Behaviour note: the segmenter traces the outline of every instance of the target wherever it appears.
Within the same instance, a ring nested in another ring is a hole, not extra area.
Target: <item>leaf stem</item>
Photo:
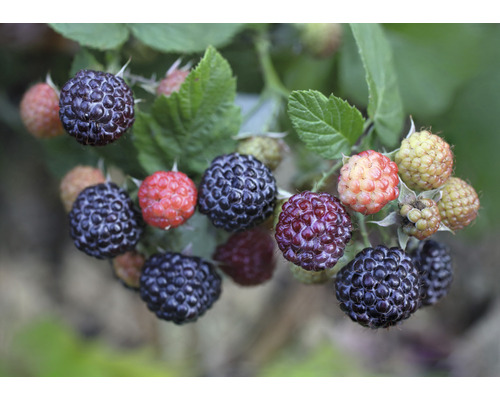
[[[312,189],[312,192],[317,192],[323,187],[326,182],[327,179],[341,167],[343,163],[342,160],[340,160],[332,166],[327,172],[323,172],[323,174],[321,178],[316,182]]]

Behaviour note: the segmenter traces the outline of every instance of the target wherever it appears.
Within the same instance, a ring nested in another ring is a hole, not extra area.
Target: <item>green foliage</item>
[[[381,27],[376,24],[352,24],[351,26],[365,70],[366,80],[368,85],[369,97],[367,111],[370,118],[374,121],[376,133],[383,144],[392,148],[398,144],[403,124],[403,107],[399,93],[397,77],[392,58],[392,51]]]
[[[328,99],[318,91],[294,91],[290,96],[288,104],[288,113],[300,139],[305,143],[307,148],[328,159],[338,159],[344,154],[351,154],[351,148],[363,132],[364,119],[359,111],[354,107],[350,106],[347,102],[332,95]]]
[[[145,348],[138,350],[113,349],[103,342],[96,340],[88,340],[83,338],[70,328],[59,321],[51,318],[45,318],[23,327],[16,335],[12,345],[8,363],[0,362],[0,370],[5,369],[6,375],[15,376],[61,377],[146,377],[183,376],[184,372],[165,365],[157,360],[151,348]]]
[[[237,134],[241,123],[241,111],[234,103],[236,95],[236,83],[229,64],[214,48],[209,47],[200,63],[191,71],[179,92],[173,93],[170,97],[160,96],[154,100],[151,114],[139,112],[134,129],[135,144],[138,151],[139,162],[149,174],[161,169],[170,170],[175,161],[180,169],[194,177],[199,177],[215,156],[234,150],[235,142],[231,138]]]
[[[84,23],[54,23],[49,25],[56,31],[64,36],[81,44],[81,45],[101,50],[105,50],[117,48],[125,43],[129,36],[129,30],[125,25],[116,23],[96,23],[92,24]]]
[[[52,23],[51,27],[60,34],[79,43],[80,45],[100,50],[109,50],[119,48],[133,35],[135,39],[140,41],[154,49],[163,52],[174,52],[186,54],[204,51],[208,46],[221,47],[227,44],[245,25],[241,24],[179,23],[164,24],[156,23],[135,23],[125,24],[113,23],[99,24],[77,23]]]
[[[208,46],[221,47],[229,43],[233,36],[244,27],[244,25],[231,23],[223,24],[189,24],[177,23],[165,24],[136,23],[128,25],[135,37],[154,49],[165,52],[190,53],[203,52]]]

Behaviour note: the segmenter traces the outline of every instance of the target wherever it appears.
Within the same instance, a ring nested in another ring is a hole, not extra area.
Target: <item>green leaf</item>
[[[403,124],[404,112],[398,86],[396,72],[393,64],[392,51],[381,27],[377,24],[351,24],[352,31],[355,38],[365,71],[369,94],[369,99],[367,112],[370,118],[374,121],[375,131],[383,144],[392,148],[398,143]]]
[[[101,50],[106,50],[118,48],[129,38],[129,30],[125,24],[111,23],[52,23],[54,24],[49,24],[55,31],[66,37],[79,43],[80,45],[90,47]]]
[[[328,98],[318,91],[309,90],[307,91],[293,91],[289,97],[288,113],[299,138],[305,143],[307,148],[327,159],[337,159],[343,154],[351,154],[351,148],[363,132],[364,119],[359,111],[345,101],[332,95]]]
[[[94,55],[85,48],[82,48],[79,52],[75,54],[71,67],[70,72],[70,76],[73,76],[82,69],[87,69],[103,71],[104,67],[94,56]]]
[[[215,156],[235,150],[236,142],[231,138],[237,134],[241,123],[241,111],[235,104],[236,82],[228,63],[214,48],[209,47],[200,63],[190,73],[178,92],[174,92],[170,97],[160,96],[153,103],[151,115],[140,113],[134,126],[135,144],[138,150],[139,161],[145,170],[152,173],[160,169],[171,169],[174,162],[178,163],[179,169],[191,175],[194,180],[200,176]]]
[[[231,24],[227,23],[223,24],[199,23],[172,23],[168,24],[150,23],[137,23],[128,25],[136,38],[140,40],[147,45],[159,51],[165,52],[192,53],[204,51],[208,46],[221,47],[229,43],[232,38],[245,25],[241,24]]]

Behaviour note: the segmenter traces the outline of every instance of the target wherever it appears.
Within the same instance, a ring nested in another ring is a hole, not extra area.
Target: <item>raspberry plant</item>
[[[229,277],[242,286],[258,286],[272,279],[276,258],[289,267],[289,274],[302,283],[332,285],[332,299],[353,321],[370,328],[391,327],[408,318],[423,305],[432,305],[445,296],[452,282],[451,255],[437,242],[421,245],[439,231],[453,232],[469,225],[477,216],[480,202],[474,188],[461,177],[454,176],[452,147],[428,128],[417,130],[412,117],[404,115],[390,47],[381,28],[375,24],[353,24],[342,28],[351,30],[364,68],[368,94],[367,109],[361,109],[338,95],[311,89],[289,90],[278,78],[270,52],[268,26],[231,24],[199,26],[190,24],[109,24],[107,35],[61,24],[52,24],[54,29],[84,46],[76,56],[60,95],[60,117],[67,134],[53,148],[76,155],[74,160],[93,160],[89,168],[116,168],[123,174],[122,182],[91,180],[68,172],[64,180],[62,198],[74,204],[69,216],[76,247],[94,257],[110,259],[113,273],[128,288],[138,291],[150,310],[160,318],[178,324],[195,321],[216,304]],[[237,34],[248,35],[261,68],[263,84],[262,94],[250,98],[237,91],[237,79],[230,64],[221,51]],[[310,27],[306,24],[293,27],[308,52],[319,58],[331,57],[339,47],[342,30],[339,25]],[[137,72],[132,48],[125,46],[129,36],[149,48],[178,58],[162,66],[160,80]],[[280,163],[287,158],[297,165],[297,175],[282,173]],[[311,39],[327,33],[336,37],[314,39],[312,49]],[[182,56],[189,59],[180,68]],[[433,121],[418,121],[428,126]]]

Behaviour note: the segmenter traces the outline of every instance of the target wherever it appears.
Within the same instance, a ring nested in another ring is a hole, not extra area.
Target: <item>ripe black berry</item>
[[[146,303],[149,309],[155,313],[158,318],[180,324],[195,321],[207,311],[219,297],[221,292],[221,279],[215,270],[212,264],[198,257],[193,257],[171,252],[153,254],[146,262],[140,280],[140,296]]]
[[[276,181],[268,167],[251,155],[241,155],[237,153],[217,156],[205,172],[199,185],[198,202],[198,208],[201,213],[207,215],[214,225],[227,231],[232,232],[247,230],[257,225],[273,214],[277,191]]]
[[[134,102],[133,93],[122,78],[106,72],[89,70],[81,70],[64,85],[60,92],[59,111],[59,116],[65,130],[81,144],[97,146],[108,144],[121,137],[126,130],[131,127],[134,122]]]
[[[422,305],[427,306],[435,304],[442,298],[447,295],[451,286],[453,279],[452,261],[449,249],[446,245],[432,240],[427,240],[419,243],[419,247],[412,253],[412,259],[414,263],[419,270],[422,276],[422,292],[423,294]]]
[[[326,193],[316,193],[308,191],[304,191],[289,198],[283,205],[276,228],[275,237],[279,248],[286,259],[308,271],[322,271],[333,267],[343,255],[346,244],[350,241],[352,234],[352,226],[350,217],[341,203],[336,197]]]
[[[111,182],[107,182],[88,187],[78,195],[69,214],[70,228],[70,234],[74,241],[75,246],[80,250],[91,256],[101,259],[106,258],[112,258],[135,248],[143,232],[143,223],[140,211],[133,203],[126,191]]]
[[[409,256],[400,248],[395,247],[391,248],[381,245],[374,248],[366,248],[356,255],[352,261],[340,270],[337,275],[335,284],[336,296],[340,303],[340,308],[354,321],[366,327],[375,328],[383,328],[392,326],[407,318],[419,308],[421,304],[420,289],[421,285],[420,274]]]

